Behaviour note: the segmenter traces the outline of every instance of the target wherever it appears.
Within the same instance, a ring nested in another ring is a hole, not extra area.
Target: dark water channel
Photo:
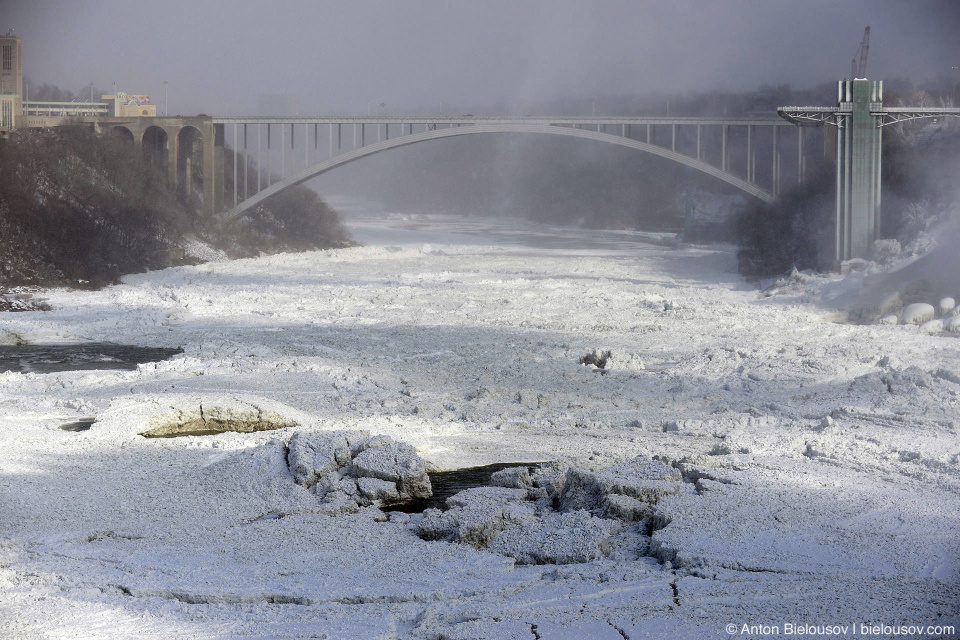
[[[73,344],[0,346],[0,372],[45,373],[85,370],[135,370],[138,364],[163,361],[183,351],[178,348],[169,348],[147,347],[109,343],[80,343]]]
[[[429,473],[433,494],[430,498],[426,498],[384,507],[384,511],[397,511],[407,513],[419,513],[429,508],[446,509],[446,499],[466,489],[489,485],[492,474],[503,469],[518,467],[527,467],[531,473],[542,463],[514,463],[500,463],[475,467],[471,467],[448,471]]]
[[[61,425],[59,428],[66,431],[73,432],[81,432],[90,430],[96,419],[92,417],[90,418],[83,418],[79,420]]]

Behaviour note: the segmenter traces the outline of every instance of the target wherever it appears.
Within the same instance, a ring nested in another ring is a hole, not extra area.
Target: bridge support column
[[[727,143],[729,131],[729,125],[722,125],[721,164],[721,170],[726,171],[727,169]]]
[[[804,131],[803,127],[797,126],[798,137],[797,172],[797,181],[798,185],[802,185],[805,177],[805,167],[804,144]]]
[[[204,214],[211,216],[222,211],[223,199],[223,165],[224,155],[223,151],[224,137],[223,125],[215,124],[211,121],[206,121],[200,124],[203,143],[203,210]]]
[[[868,256],[879,230],[881,162],[881,129],[876,117],[870,113],[882,110],[882,81],[857,79],[840,81],[838,85],[839,118],[837,141],[836,222],[836,262]]]
[[[778,130],[775,126],[772,133],[773,134],[772,149],[772,161],[771,170],[772,180],[771,191],[775,196],[779,195],[780,191],[779,160],[779,141]]]
[[[179,141],[179,133],[182,127],[162,126],[167,136],[167,162],[168,178],[171,185],[175,188],[177,187],[178,177]]]

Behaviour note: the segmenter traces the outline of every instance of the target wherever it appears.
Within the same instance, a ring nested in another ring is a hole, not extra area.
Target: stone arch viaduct
[[[109,117],[85,118],[100,132],[107,135],[114,135],[135,144],[167,171],[169,180],[183,193],[190,195],[196,175],[202,176],[202,199],[204,213],[211,215],[221,210],[223,199],[223,162],[224,152],[223,127],[214,123],[213,118],[205,116],[191,117]]]

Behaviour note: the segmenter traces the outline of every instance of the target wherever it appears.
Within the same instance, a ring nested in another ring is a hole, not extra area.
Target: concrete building
[[[156,117],[156,105],[150,104],[150,99],[148,95],[132,95],[125,92],[118,92],[114,95],[112,94],[102,95],[101,99],[108,104],[108,113],[111,113],[113,117]]]
[[[0,37],[0,133],[8,132],[18,126],[23,116],[23,78],[21,37],[8,34]]]

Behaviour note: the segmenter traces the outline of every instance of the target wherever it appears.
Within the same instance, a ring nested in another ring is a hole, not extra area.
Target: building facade
[[[23,85],[22,52],[21,37],[8,34],[0,37],[0,132],[7,132],[17,127],[23,116]]]
[[[132,95],[125,92],[118,92],[114,95],[112,94],[102,95],[101,99],[109,105],[108,110],[115,117],[156,117],[156,105],[150,103],[150,99],[148,95]]]
[[[134,95],[119,91],[114,95],[103,95],[98,102],[56,102],[24,101],[24,92],[21,37],[9,34],[0,37],[0,134],[5,134],[17,128],[41,128],[58,126],[77,119],[104,117],[157,117],[156,105],[151,104],[147,95]]]

